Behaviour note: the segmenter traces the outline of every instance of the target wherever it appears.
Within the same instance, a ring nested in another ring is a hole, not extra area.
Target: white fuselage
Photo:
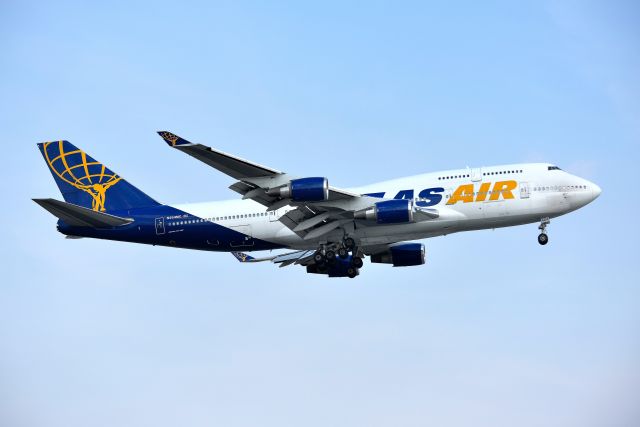
[[[188,213],[261,240],[296,249],[316,249],[319,244],[329,241],[340,241],[346,230],[363,245],[375,245],[427,238],[456,232],[512,226],[538,222],[545,218],[556,217],[580,208],[594,200],[602,192],[596,184],[563,171],[550,164],[536,163],[532,164],[516,164],[430,173],[387,181],[347,190],[359,194],[384,193],[384,199],[401,198],[411,198],[416,205],[422,205],[438,211],[438,218],[415,222],[383,225],[357,220],[316,239],[306,240],[281,222],[280,218],[296,207],[290,206],[267,213],[265,206],[250,200],[235,200],[177,205],[175,207]],[[424,189],[437,189],[436,193],[430,193]],[[441,196],[440,200],[434,200],[433,194]]]

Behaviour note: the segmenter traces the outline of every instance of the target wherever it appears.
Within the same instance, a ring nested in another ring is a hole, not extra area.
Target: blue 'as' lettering
[[[398,192],[398,194],[393,198],[396,199],[408,199],[410,200],[414,198],[414,191],[412,190],[402,190]]]
[[[422,190],[419,194],[419,199],[426,199],[424,200],[420,200],[416,202],[416,205],[422,207],[427,207],[437,205],[442,199],[442,195],[437,193],[443,193],[445,188],[440,187],[434,188],[429,188]]]
[[[416,200],[416,205],[420,207],[427,207],[436,205],[442,201],[442,194],[445,188],[439,187],[434,188],[428,188],[421,191],[418,196],[418,198],[423,200]],[[400,200],[405,199],[410,200],[414,198],[414,190],[402,190],[398,192],[394,198]],[[378,193],[369,193],[363,195],[372,197],[383,198],[385,194],[383,191]]]

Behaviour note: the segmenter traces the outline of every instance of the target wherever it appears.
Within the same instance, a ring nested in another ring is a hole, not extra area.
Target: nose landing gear
[[[541,245],[545,245],[547,244],[549,240],[548,236],[546,232],[546,227],[550,224],[550,220],[547,216],[546,218],[542,218],[541,223],[538,227],[541,232],[538,237],[538,243]]]

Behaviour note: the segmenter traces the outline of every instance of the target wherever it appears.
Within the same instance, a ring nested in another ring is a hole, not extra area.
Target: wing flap
[[[317,238],[322,236],[343,225],[349,222],[353,222],[353,219],[341,219],[339,220],[335,220],[322,225],[312,230],[304,236],[304,240],[309,240]]]

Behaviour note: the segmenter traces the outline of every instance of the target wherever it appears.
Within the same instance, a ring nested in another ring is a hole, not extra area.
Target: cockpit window
[[[548,169],[549,171],[554,170],[562,170],[557,166],[548,166]]]

